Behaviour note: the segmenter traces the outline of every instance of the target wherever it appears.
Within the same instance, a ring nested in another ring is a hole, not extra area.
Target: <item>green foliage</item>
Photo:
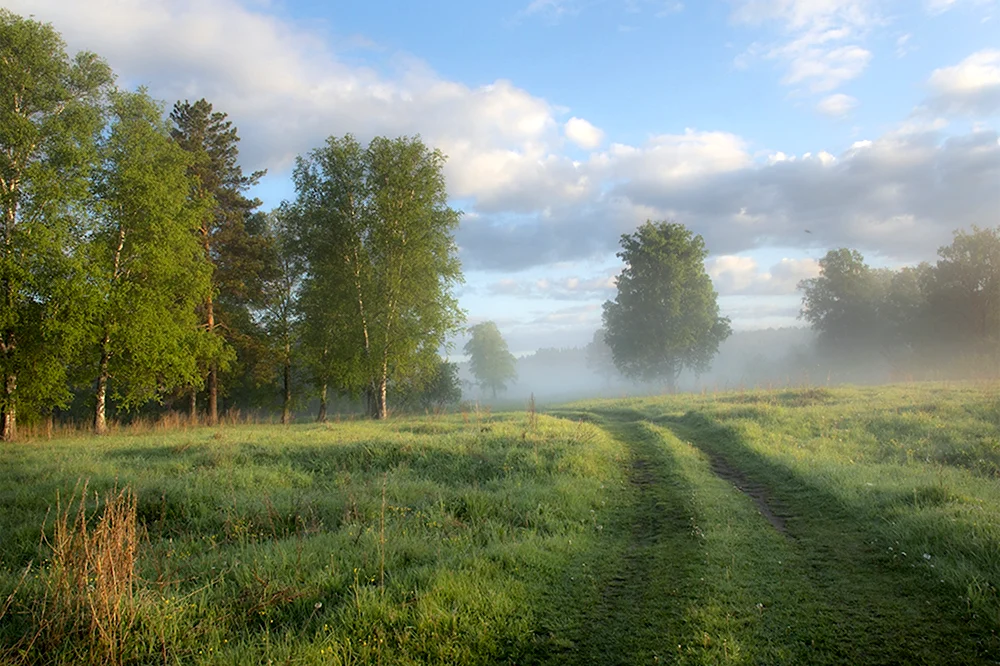
[[[215,421],[219,373],[227,370],[235,359],[232,342],[240,342],[250,347],[261,335],[249,311],[263,300],[264,284],[273,269],[269,261],[273,256],[268,239],[248,222],[252,213],[262,202],[245,196],[245,192],[259,181],[265,172],[259,171],[246,176],[238,162],[238,133],[225,113],[214,111],[212,104],[202,99],[195,102],[177,102],[170,115],[173,126],[171,134],[177,144],[191,155],[190,172],[196,183],[192,194],[195,201],[203,205],[204,211],[198,233],[206,259],[212,266],[212,287],[202,306],[203,320],[210,335],[219,337],[224,344],[215,344],[200,351],[206,355],[199,358],[208,375],[209,421]]]
[[[49,25],[22,18],[0,8],[0,165],[0,410],[3,439],[15,437],[17,409],[44,410],[67,402],[66,369],[85,338],[86,300],[82,296],[81,266],[75,249],[83,235],[80,211],[87,197],[87,180],[96,158],[96,141],[103,124],[100,100],[112,79],[109,68],[93,54],[81,53],[71,60],[59,35]]]
[[[507,344],[494,322],[486,321],[469,328],[470,338],[463,349],[470,359],[470,369],[481,387],[490,389],[495,399],[498,391],[506,390],[508,381],[513,381],[517,379],[516,359],[509,351]]]
[[[864,347],[878,346],[881,323],[879,316],[880,305],[884,299],[886,284],[884,274],[869,268],[859,251],[842,248],[829,251],[819,263],[821,273],[819,277],[802,281],[798,287],[803,291],[802,317],[819,332],[821,342],[829,348],[859,352]]]
[[[1000,262],[1000,228],[982,229],[974,227],[971,232],[957,231],[951,245],[940,248],[938,262],[893,270],[869,268],[859,251],[844,248],[830,251],[820,262],[821,276],[799,283],[803,294],[802,315],[819,334],[824,351],[857,363],[870,365],[882,356],[898,374],[940,370],[961,376],[996,375],[1000,372],[1000,280],[996,269]]]
[[[721,343],[731,332],[728,318],[720,317],[716,293],[703,264],[707,254],[703,239],[680,224],[648,221],[633,234],[621,236],[622,251],[616,255],[627,265],[617,279],[618,293],[615,300],[604,303],[603,318],[606,342],[611,349],[616,367],[626,376],[641,381],[664,380],[671,387],[684,367],[699,372],[707,370]]]
[[[448,207],[443,172],[444,155],[429,149],[417,138],[375,139],[364,149],[349,135],[340,139],[331,137],[324,146],[299,159],[295,170],[297,234],[308,269],[301,296],[304,320],[303,343],[319,385],[335,382],[340,390],[366,393],[372,417],[383,418],[387,415],[386,392],[389,382],[404,382],[436,364],[438,351],[463,318],[451,289],[463,280],[454,239],[460,213]]]
[[[93,315],[99,345],[94,358],[103,382],[111,378],[114,397],[121,407],[134,408],[170,390],[197,381],[199,371],[193,351],[218,343],[199,328],[195,309],[210,291],[210,270],[197,236],[206,202],[191,197],[192,181],[188,174],[189,155],[171,141],[161,108],[142,91],[114,94],[111,99],[112,118],[100,150],[101,164],[93,179],[96,198],[95,225],[91,237],[89,273],[97,292]]]
[[[392,386],[392,393],[405,410],[440,411],[447,407],[456,405],[461,401],[462,391],[458,365],[441,358],[438,363],[421,376],[415,377],[406,383]]]

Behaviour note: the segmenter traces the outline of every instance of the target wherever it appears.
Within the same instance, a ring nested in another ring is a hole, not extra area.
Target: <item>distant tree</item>
[[[615,300],[606,302],[603,309],[605,339],[612,352],[615,365],[625,376],[642,381],[663,380],[672,391],[683,367],[699,372],[706,371],[720,344],[732,333],[728,318],[720,317],[716,293],[704,266],[707,254],[703,239],[680,224],[648,221],[634,233],[621,236],[622,251],[616,255],[626,264],[618,279],[618,292]]]
[[[617,373],[617,368],[615,367],[613,354],[605,339],[606,331],[603,328],[596,330],[591,341],[585,348],[587,368],[604,379],[605,384],[610,384],[611,380]]]
[[[447,406],[457,404],[461,401],[462,393],[458,365],[440,358],[423,376],[413,378],[409,381],[400,385],[396,389],[400,401],[404,406],[412,409],[431,410],[440,410]]]
[[[463,280],[454,237],[460,214],[448,206],[443,171],[444,155],[428,148],[417,138],[376,138],[364,149],[352,136],[328,139],[326,145],[299,159],[294,174],[297,193],[295,208],[300,241],[307,263],[308,278],[303,283],[304,342],[311,353],[310,365],[321,387],[334,378],[342,391],[365,393],[372,418],[382,419],[388,415],[386,394],[389,383],[402,382],[425,371],[438,358],[437,352],[464,318],[451,289]]]
[[[929,264],[923,263],[914,267],[904,267],[890,273],[878,311],[882,338],[881,342],[883,353],[897,376],[903,372],[912,368],[921,352],[925,353],[932,342],[927,297],[924,288],[929,274],[933,269]]]
[[[803,292],[801,315],[818,332],[820,345],[828,351],[841,353],[848,352],[859,358],[865,352],[877,352],[884,337],[884,319],[879,315],[891,277],[891,272],[872,270],[858,251],[842,248],[829,251],[820,262],[820,276],[799,282],[798,288]]]
[[[470,338],[464,347],[464,351],[470,358],[470,369],[480,387],[490,389],[495,399],[498,391],[507,390],[506,382],[517,379],[516,359],[509,351],[507,344],[494,322],[486,321],[469,328]]]
[[[113,79],[109,67],[92,53],[80,53],[70,60],[61,37],[50,25],[23,18],[0,8],[0,440],[9,441],[16,437],[18,411],[25,407],[46,409],[67,402],[66,369],[86,338],[86,307],[78,246],[86,235],[80,210],[87,196],[89,174],[96,161],[96,142],[104,123],[102,100]]]
[[[92,280],[97,292],[94,316],[98,336],[94,429],[97,434],[106,433],[106,401],[110,380],[114,380],[114,393],[120,405],[137,406],[166,390],[193,382],[199,371],[191,350],[212,340],[197,342],[193,338],[208,335],[199,329],[195,309],[210,291],[210,268],[194,232],[200,225],[205,203],[191,200],[192,179],[188,175],[190,156],[172,142],[160,107],[143,92],[112,95],[113,118],[101,151],[101,166],[95,175],[96,221],[91,244]]]
[[[173,125],[172,135],[179,145],[192,155],[191,173],[198,180],[193,198],[209,203],[198,231],[205,256],[212,266],[212,288],[202,305],[204,326],[210,335],[229,340],[233,335],[236,323],[250,321],[247,312],[261,297],[268,256],[267,240],[258,234],[248,233],[247,220],[261,202],[245,196],[245,192],[259,181],[265,172],[259,171],[246,176],[238,162],[238,132],[225,113],[214,111],[212,104],[202,99],[193,103],[177,101],[171,113]],[[231,347],[215,345],[213,355],[201,360],[206,364],[208,403],[207,421],[214,425],[218,418],[219,374],[233,359]],[[196,392],[192,389],[191,405],[193,418]]]
[[[957,231],[951,244],[939,249],[940,258],[933,269],[923,276],[923,287],[926,293],[935,340],[958,350],[981,355],[1000,366],[1000,227],[982,229],[974,226],[971,232]]]

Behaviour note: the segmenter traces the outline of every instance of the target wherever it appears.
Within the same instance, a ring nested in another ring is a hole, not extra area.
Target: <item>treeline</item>
[[[120,90],[108,65],[92,52],[70,58],[53,27],[0,10],[0,230],[0,431],[4,440],[15,439],[19,422],[90,413],[96,433],[105,432],[109,416],[153,409],[182,409],[192,418],[217,423],[225,400],[243,407],[267,406],[279,393],[284,423],[290,420],[296,385],[312,388],[324,419],[329,395],[361,399],[371,417],[385,418],[390,391],[404,404],[424,407],[459,400],[457,369],[442,360],[438,351],[464,318],[451,291],[462,279],[454,236],[460,214],[448,207],[440,155],[416,138],[377,138],[365,147],[350,137],[334,138],[297,160],[294,175],[296,198],[267,213],[247,192],[265,173],[245,174],[238,163],[238,129],[206,100],[176,102],[169,114],[143,90]]]
[[[940,248],[938,261],[894,270],[869,267],[860,252],[844,248],[830,251],[820,262],[821,274],[798,285],[803,294],[802,317],[817,331],[820,354],[849,363],[860,374],[865,366],[883,362],[894,379],[945,377],[995,377],[1000,375],[1000,228],[975,228],[956,232],[952,244]]]

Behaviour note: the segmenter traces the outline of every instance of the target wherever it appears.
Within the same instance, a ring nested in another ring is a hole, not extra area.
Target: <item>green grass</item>
[[[141,535],[134,621],[122,642],[123,663],[468,664],[480,663],[681,664],[1000,663],[1000,400],[990,387],[920,385],[881,388],[730,393],[578,403],[552,410],[532,427],[525,413],[399,419],[385,423],[236,427],[18,443],[0,449],[0,611],[13,591],[12,601],[0,620],[0,663],[96,663],[106,658],[87,631],[45,629],[39,601],[52,598],[52,551],[40,538],[43,523],[51,542],[57,499],[64,506],[82,479],[88,480],[89,500],[117,486],[134,490]],[[761,513],[761,502],[775,515],[771,523]]]

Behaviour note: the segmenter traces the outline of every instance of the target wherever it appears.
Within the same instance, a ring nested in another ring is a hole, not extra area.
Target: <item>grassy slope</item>
[[[381,424],[203,429],[165,434],[22,444],[0,448],[0,607],[28,562],[45,558],[38,530],[59,492],[65,499],[80,478],[89,478],[91,491],[127,484],[135,489],[147,539],[141,555],[141,614],[127,651],[136,663],[597,663],[995,663],[998,659],[1000,555],[1000,418],[995,390],[933,386],[824,391],[762,392],[581,403],[557,410],[531,428],[525,415],[407,419]],[[29,610],[41,593],[44,577],[28,578],[0,625],[0,654],[33,628]],[[72,663],[84,657],[79,639],[33,649],[27,661]],[[784,520],[785,534],[763,518],[753,500],[713,472],[721,467],[760,497]]]

